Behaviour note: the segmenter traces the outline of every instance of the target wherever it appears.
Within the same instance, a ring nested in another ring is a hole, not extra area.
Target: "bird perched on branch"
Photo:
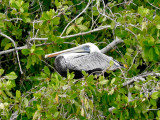
[[[55,59],[55,66],[57,71],[64,77],[68,76],[67,75],[67,70],[69,70],[69,72],[73,72],[75,73],[75,77],[73,78],[81,78],[83,77],[82,70],[89,74],[92,73],[100,72],[104,71],[109,70],[113,71],[121,68],[124,67],[122,64],[111,57],[106,55],[102,53],[101,52],[97,46],[92,43],[86,43],[73,48],[61,51],[58,52],[45,55],[45,58],[57,57]]]

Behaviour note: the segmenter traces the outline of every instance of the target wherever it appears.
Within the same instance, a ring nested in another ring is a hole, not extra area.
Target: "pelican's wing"
[[[55,61],[55,65],[58,72],[63,75],[64,74],[66,74],[67,70],[67,69],[72,72],[73,70],[75,73],[76,74],[80,74],[82,70],[83,70],[90,73],[98,71],[109,70],[115,70],[121,67],[113,58],[105,55],[105,54],[97,52],[93,52],[93,53],[83,55],[83,54],[75,56],[72,57],[72,56],[65,59],[63,56],[58,56]],[[110,62],[113,61],[112,63]]]

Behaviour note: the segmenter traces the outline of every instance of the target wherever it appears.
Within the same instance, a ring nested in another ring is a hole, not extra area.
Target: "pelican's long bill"
[[[59,55],[59,54],[70,53],[90,53],[90,51],[89,46],[85,45],[82,45],[69,49],[57,52],[45,55],[45,58],[55,57]]]

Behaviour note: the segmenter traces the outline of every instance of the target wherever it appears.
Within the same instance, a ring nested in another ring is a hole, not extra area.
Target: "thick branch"
[[[17,47],[17,49],[11,49],[3,51],[0,51],[0,55],[7,54],[15,51],[16,50],[20,50],[29,48],[26,46],[28,45],[25,45],[21,47]],[[36,45],[37,47],[40,46],[54,44],[52,43],[44,43],[42,44],[38,44]]]
[[[109,25],[105,25],[107,26],[102,26],[98,28],[91,30],[87,32],[80,33],[66,36],[61,37],[59,37],[63,39],[67,38],[74,37],[87,34],[98,31],[112,27]],[[10,53],[16,50],[20,50],[28,48],[27,47],[27,45],[21,47],[17,47],[16,49],[11,49],[3,51],[0,51],[0,55]],[[37,40],[42,41],[46,41],[49,39],[47,38],[31,38],[30,41]]]
[[[106,53],[112,49],[112,48],[118,44],[125,42],[124,41],[116,37],[116,39],[104,48],[100,51],[103,53]]]
[[[1,55],[13,52],[16,50],[20,50],[28,48],[27,47],[27,45],[21,47],[17,47],[17,49],[11,49],[3,51],[0,51],[0,55]]]
[[[123,87],[124,87],[131,84],[136,81],[141,81],[146,80],[144,78],[148,76],[153,76],[160,77],[160,73],[149,72],[147,73],[141,74],[132,78],[126,82],[124,84],[123,82]]]

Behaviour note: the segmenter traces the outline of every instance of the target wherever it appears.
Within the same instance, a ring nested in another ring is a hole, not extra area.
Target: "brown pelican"
[[[55,60],[55,65],[56,69],[62,76],[66,77],[67,75],[67,70],[69,70],[69,72],[74,72],[75,74],[75,78],[82,78],[83,76],[81,72],[83,70],[89,74],[97,71],[100,72],[104,71],[109,70],[113,71],[122,67],[124,66],[119,62],[108,56],[102,53],[101,52],[97,46],[91,43],[86,43],[73,48],[61,51],[58,52],[45,55],[45,58],[56,57]]]

